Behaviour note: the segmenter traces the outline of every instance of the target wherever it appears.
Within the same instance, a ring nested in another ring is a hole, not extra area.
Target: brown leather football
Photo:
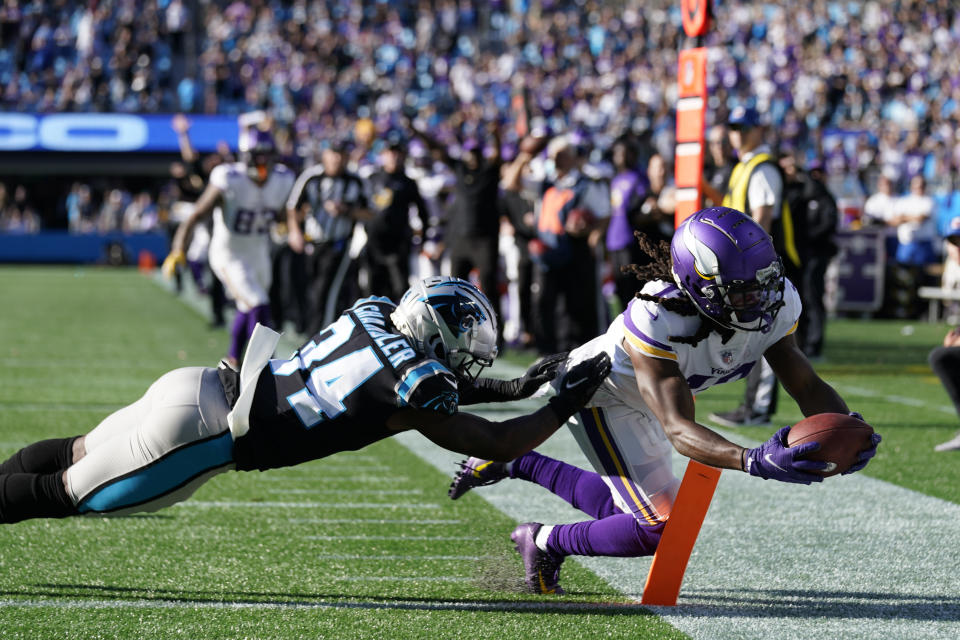
[[[792,426],[787,437],[788,446],[794,446],[810,442],[819,442],[820,449],[807,455],[804,459],[823,461],[832,465],[822,472],[815,472],[827,477],[841,473],[858,462],[858,453],[869,447],[873,428],[868,424],[847,414],[833,413],[823,413],[810,416]]]

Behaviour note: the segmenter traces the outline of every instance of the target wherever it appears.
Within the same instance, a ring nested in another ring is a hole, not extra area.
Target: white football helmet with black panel
[[[468,281],[446,276],[432,276],[419,281],[405,292],[391,318],[396,327],[412,341],[414,347],[424,355],[435,358],[447,365],[457,375],[472,381],[478,377],[483,368],[491,365],[497,354],[497,319],[491,303],[485,295]]]

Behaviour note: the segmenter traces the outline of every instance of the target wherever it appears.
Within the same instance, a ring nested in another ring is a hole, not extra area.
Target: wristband
[[[557,416],[561,425],[568,421],[581,407],[562,395],[557,395],[552,397],[547,402]]]
[[[460,398],[459,405],[464,406],[489,402],[501,402],[516,399],[514,380],[501,380],[493,378],[478,378],[473,384],[466,383],[460,391]]]

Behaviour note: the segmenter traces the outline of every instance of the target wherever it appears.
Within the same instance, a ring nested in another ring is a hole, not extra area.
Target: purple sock
[[[270,308],[269,305],[260,305],[248,312],[247,319],[247,337],[251,336],[258,322],[269,328],[272,327]]]
[[[596,518],[601,518],[614,514],[622,514],[621,510],[615,506],[610,489],[603,481],[600,475],[534,452],[530,452],[513,461],[511,477],[527,480],[539,484],[590,516]]]
[[[240,312],[238,309],[231,330],[231,340],[228,355],[232,358],[239,362],[248,337],[247,330],[248,316],[250,312]]]
[[[641,524],[632,513],[620,513],[597,520],[554,526],[548,537],[547,546],[550,552],[563,555],[634,557],[652,555],[657,548],[665,522],[653,526]]]

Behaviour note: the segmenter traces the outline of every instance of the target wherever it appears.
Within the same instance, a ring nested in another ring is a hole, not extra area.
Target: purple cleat
[[[565,592],[559,584],[559,575],[564,556],[557,556],[539,549],[535,541],[537,533],[543,524],[538,523],[525,523],[516,527],[511,536],[524,563],[526,584],[532,592],[542,594],[564,594]]]
[[[495,483],[507,477],[506,464],[474,457],[470,457],[459,463],[461,469],[456,473],[447,494],[451,499],[456,500],[474,487],[484,486]]]

